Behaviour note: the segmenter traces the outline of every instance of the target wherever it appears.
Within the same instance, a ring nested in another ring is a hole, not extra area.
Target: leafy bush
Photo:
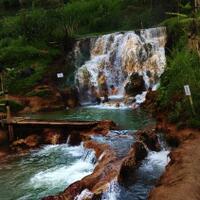
[[[198,117],[194,118],[193,118],[189,120],[188,125],[192,128],[200,128],[200,121]]]
[[[47,89],[43,89],[43,90],[36,91],[32,91],[27,94],[27,96],[31,97],[36,96],[44,98],[48,98],[52,96],[53,95],[51,91]]]
[[[8,104],[10,106],[11,112],[18,112],[24,109],[24,105],[16,101],[12,100],[8,100]],[[7,102],[6,100],[0,100],[0,104],[5,105]],[[5,113],[6,109],[5,111],[5,106],[1,106],[0,111],[4,111]]]
[[[176,122],[180,120],[184,120],[192,117],[192,112],[188,98],[185,95],[183,86],[189,84],[192,94],[194,102],[194,106],[196,110],[197,114],[200,114],[200,108],[199,110],[200,104],[199,100],[200,98],[200,59],[196,52],[191,52],[185,48],[180,51],[174,50],[172,56],[169,60],[168,67],[162,78],[161,83],[161,87],[159,91],[160,96],[159,97],[159,102],[162,107],[166,109],[167,108],[171,113],[169,117],[171,121]]]

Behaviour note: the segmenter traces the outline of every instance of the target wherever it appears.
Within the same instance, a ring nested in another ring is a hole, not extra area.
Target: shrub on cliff
[[[187,49],[188,48],[184,48],[180,51],[174,50],[168,62],[168,66],[166,71],[163,76],[161,82],[161,87],[159,91],[160,95],[159,98],[159,102],[161,107],[168,110],[169,114],[169,119],[173,122],[177,122],[183,120],[187,123],[187,120],[194,118],[192,112],[188,98],[184,95],[184,85],[189,85],[192,93],[194,104],[195,110],[197,115],[200,115],[200,100],[199,102],[200,96],[200,59],[196,52],[192,52]],[[188,123],[189,125],[189,120]]]
[[[16,101],[12,100],[8,100],[8,104],[10,105],[11,112],[18,112],[22,110],[23,110],[24,106],[24,105]],[[0,100],[0,104],[6,104],[7,101],[5,100]],[[5,106],[1,106],[0,109],[0,111],[4,111],[5,113]]]

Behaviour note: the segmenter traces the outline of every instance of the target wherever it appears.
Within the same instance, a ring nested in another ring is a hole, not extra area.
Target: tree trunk
[[[196,13],[200,8],[200,0],[194,0],[195,10]]]

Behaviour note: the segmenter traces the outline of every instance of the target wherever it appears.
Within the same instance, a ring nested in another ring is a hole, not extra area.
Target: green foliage
[[[12,100],[8,100],[8,104],[10,106],[11,112],[18,112],[24,109],[24,105],[16,101]],[[1,101],[0,99],[0,104],[5,105],[7,102],[6,100],[2,99]],[[5,112],[5,106],[1,106],[0,109],[0,111]]]
[[[200,126],[200,121],[198,117],[194,117],[196,118],[191,118],[188,123],[191,128],[198,128],[199,130]]]
[[[60,6],[63,5],[64,1],[63,3],[63,0],[32,0],[32,6],[35,7],[51,8],[55,8]]]
[[[199,70],[197,66],[199,65],[199,57],[193,52],[189,52],[186,48],[188,30],[190,30],[194,17],[190,15],[192,7],[187,0],[178,1],[174,0],[122,0],[48,0],[0,0],[0,11],[15,10],[17,14],[0,18],[0,63],[6,72],[6,84],[10,93],[24,94],[28,92],[35,86],[41,82],[47,72],[55,72],[56,70],[52,68],[52,64],[61,54],[66,55],[63,51],[69,50],[72,45],[72,38],[95,33],[111,32],[130,29],[129,30],[154,26],[165,20],[163,24],[168,27],[169,35],[171,36],[174,49],[168,63],[168,68],[162,78],[160,93],[158,101],[161,106],[170,110],[170,118],[174,121],[178,120],[182,117],[191,116],[191,112],[188,102],[183,93],[183,84],[190,84],[194,97],[194,103],[198,113],[200,106],[198,101],[199,95]],[[48,96],[48,91],[41,91],[36,94],[33,92],[28,95]],[[72,74],[72,67],[67,68],[66,74],[67,78],[71,80],[69,75]],[[27,76],[22,76],[23,72],[31,68],[33,72]],[[187,109],[186,113],[183,108]],[[197,14],[196,18],[200,17]]]
[[[69,32],[74,32],[77,34],[96,32],[102,32],[110,30],[114,30],[118,29],[119,22],[120,16],[120,0],[114,0],[116,1],[108,0],[85,0],[81,1],[74,1],[68,4],[62,9],[63,11],[63,16],[66,22],[67,27],[73,29],[68,31]]]
[[[27,68],[27,66],[29,67],[31,66],[26,63],[26,67],[22,67],[17,70],[11,70],[7,72],[6,82],[6,86],[7,86],[9,92],[15,94],[22,94],[22,95],[32,89],[33,89],[33,87],[41,82],[42,82],[43,77],[47,69],[46,63],[43,60],[43,64],[41,60],[39,63],[34,63],[34,65],[32,65],[33,71],[30,75],[26,76],[22,76],[22,74],[23,70]]]
[[[200,104],[199,100],[200,98],[200,59],[196,52],[191,52],[185,48],[180,51],[174,50],[171,57],[168,62],[168,67],[166,71],[163,76],[161,83],[161,87],[159,91],[159,100],[160,106],[169,111],[169,120],[172,122],[177,122],[181,120],[186,120],[192,118],[193,116],[189,101],[187,97],[185,96],[183,86],[189,83],[194,101],[194,106],[198,116],[200,113],[200,108],[199,110]]]
[[[51,91],[47,89],[43,89],[43,90],[36,91],[32,91],[27,94],[27,96],[32,97],[32,96],[36,96],[44,98],[48,98],[52,96],[53,95]]]

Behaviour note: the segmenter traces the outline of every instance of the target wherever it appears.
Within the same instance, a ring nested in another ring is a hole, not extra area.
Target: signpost
[[[185,95],[188,96],[189,100],[192,110],[193,114],[195,115],[196,114],[195,111],[192,97],[191,92],[189,85],[184,85],[184,87]]]
[[[57,78],[64,78],[64,74],[61,72],[62,73],[57,73]]]

